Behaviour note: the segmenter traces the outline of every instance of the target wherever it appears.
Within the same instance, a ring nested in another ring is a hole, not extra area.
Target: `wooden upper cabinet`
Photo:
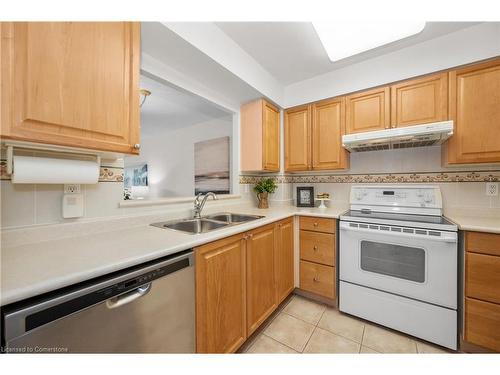
[[[240,112],[241,118],[241,171],[267,171],[272,172],[280,170],[280,112],[278,108],[263,99],[242,105]]]
[[[338,98],[313,104],[312,109],[313,116],[312,123],[312,170],[321,170],[344,169],[349,167],[349,156],[347,151],[342,146],[342,137],[345,133],[345,102],[344,98]]]
[[[293,218],[289,218],[277,223],[275,251],[275,266],[277,301],[278,304],[282,302],[294,289],[294,229]]]
[[[305,105],[286,110],[285,115],[285,124],[284,128],[285,138],[285,171],[303,171],[311,169],[311,105]]]
[[[274,223],[251,231],[247,236],[246,247],[247,303],[247,335],[250,336],[260,325],[275,309],[277,305],[275,283],[275,256],[274,252],[275,242],[275,228]]]
[[[500,57],[491,61],[464,67],[460,69],[454,70],[449,73],[449,106],[450,116],[454,123],[455,133],[447,142],[447,147],[444,152],[446,161],[451,164],[500,162]]]
[[[402,127],[442,121],[448,120],[448,79],[447,72],[433,75],[402,82],[391,86],[391,127]]]
[[[195,248],[196,264],[196,345],[198,353],[227,353],[236,351],[246,339],[246,250],[244,235],[240,234]]]
[[[140,23],[125,22],[9,22],[1,24],[1,64],[2,86],[1,98],[2,118],[2,138],[124,153],[138,153],[140,127],[139,116]]]
[[[346,96],[346,134],[374,131],[386,129],[390,127],[390,88],[386,86]]]

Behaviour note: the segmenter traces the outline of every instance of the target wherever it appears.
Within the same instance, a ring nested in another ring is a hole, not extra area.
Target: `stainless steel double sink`
[[[205,216],[199,219],[184,219],[165,222],[154,223],[150,225],[161,228],[175,230],[193,234],[199,234],[209,232],[214,230],[236,225],[263,218],[265,216],[254,215],[238,214],[226,212],[223,212]]]

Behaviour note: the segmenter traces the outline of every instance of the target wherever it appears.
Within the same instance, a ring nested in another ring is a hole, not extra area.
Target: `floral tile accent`
[[[366,184],[373,183],[434,183],[457,182],[496,182],[500,181],[500,170],[490,170],[486,171],[463,171],[441,172],[408,173],[368,174],[347,174],[325,175],[282,175],[274,176],[278,183],[362,183]],[[255,175],[240,175],[240,184],[254,184],[264,177]]]
[[[123,182],[124,178],[124,173],[123,168],[115,167],[109,167],[101,166],[100,169],[99,182]]]
[[[123,182],[123,168],[117,167],[100,166],[100,172],[98,182]],[[0,160],[0,180],[11,180],[11,176],[7,174],[7,160]]]

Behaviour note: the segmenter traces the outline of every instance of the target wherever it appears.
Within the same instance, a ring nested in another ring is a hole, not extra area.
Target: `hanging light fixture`
[[[146,99],[150,94],[151,96],[151,91],[144,89],[140,89],[139,92],[142,99],[140,103],[140,107],[142,107]]]

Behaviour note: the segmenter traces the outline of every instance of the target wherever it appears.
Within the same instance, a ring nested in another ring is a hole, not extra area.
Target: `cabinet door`
[[[277,232],[275,249],[276,275],[276,281],[277,303],[281,303],[294,289],[294,232],[293,217],[282,221],[277,224]]]
[[[474,253],[470,252],[466,252],[465,288],[466,296],[475,298],[493,303],[500,304],[500,257]]]
[[[391,127],[403,127],[447,120],[448,116],[448,77],[446,72],[403,82],[391,86]]]
[[[279,120],[280,116],[278,108],[265,101],[263,101],[263,151],[263,170],[268,171],[280,171],[280,122]]]
[[[311,169],[311,107],[307,105],[287,110],[285,113],[285,171],[303,171]]]
[[[500,352],[500,305],[482,301],[471,298],[465,298],[465,325],[464,340],[471,343],[499,352]]]
[[[471,163],[500,162],[500,58],[495,60],[462,68],[449,72],[449,100],[450,118],[454,121],[455,133],[447,142],[447,163]]]
[[[14,23],[2,23],[2,100],[2,137],[18,140],[127,153],[139,153],[133,146],[139,143],[139,96],[138,92],[140,45],[140,24],[128,22],[18,22]]]
[[[346,97],[346,134],[382,130],[390,127],[390,90],[388,86],[350,95]]]
[[[344,115],[345,109],[344,97],[313,104],[312,135],[312,166],[313,170],[327,170],[348,168],[348,164],[349,158],[348,153],[342,146],[342,137],[345,133],[345,119]]]
[[[275,229],[273,224],[259,228],[249,233],[247,237],[246,245],[247,273],[247,328],[248,336],[252,334],[269,315],[273,312],[276,307],[275,272],[274,248],[275,244]]]
[[[227,353],[236,351],[246,339],[246,265],[245,242],[242,235],[237,235],[199,247],[195,250],[196,254],[196,344],[198,353]]]

